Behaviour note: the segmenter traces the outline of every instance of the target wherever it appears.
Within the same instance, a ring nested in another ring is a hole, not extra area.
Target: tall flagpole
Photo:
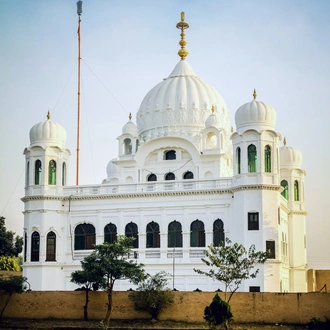
[[[80,26],[81,22],[82,6],[83,1],[79,0],[77,3],[78,24],[78,32],[77,30],[78,38],[78,108],[77,129],[77,139],[76,160],[76,185],[80,184],[79,183],[79,168],[80,148],[80,80],[81,82],[80,75],[80,62],[81,58],[80,51]]]

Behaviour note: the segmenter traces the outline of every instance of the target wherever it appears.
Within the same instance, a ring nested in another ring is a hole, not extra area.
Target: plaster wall
[[[274,293],[246,293],[238,292],[232,297],[231,306],[236,322],[279,323],[308,323],[312,317],[318,317],[324,320],[330,317],[330,293],[288,293],[284,294]],[[49,318],[68,319],[83,319],[83,307],[85,299],[85,292],[79,291],[74,292],[52,291],[31,291],[20,294],[14,294],[4,313],[4,318],[26,318],[45,319]],[[203,315],[205,306],[209,305],[215,294],[214,292],[174,292],[174,304],[164,310],[160,316],[160,320],[173,320],[191,322],[203,322]],[[148,314],[135,311],[132,302],[129,298],[130,292],[118,292],[114,292],[113,301],[114,305],[112,319],[145,319],[149,318]],[[105,315],[107,298],[105,292],[90,292],[89,313],[89,319],[102,319]],[[2,307],[6,298],[6,294],[0,294],[0,306]],[[220,293],[220,297],[224,299],[224,293]]]

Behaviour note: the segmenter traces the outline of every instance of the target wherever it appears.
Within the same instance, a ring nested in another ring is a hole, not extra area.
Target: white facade
[[[285,145],[280,147],[281,136],[276,132],[276,114],[274,109],[256,98],[240,107],[235,114],[236,132],[230,126],[230,115],[223,99],[217,91],[196,75],[186,60],[182,59],[167,78],[148,92],[136,114],[136,126],[130,117],[118,139],[118,154],[107,165],[107,175],[102,184],[83,186],[66,186],[66,170],[70,153],[65,147],[66,133],[63,127],[49,119],[36,125],[30,130],[30,146],[25,149],[26,174],[24,231],[25,245],[23,275],[27,277],[33,290],[71,290],[77,287],[70,282],[72,272],[80,268],[80,261],[92,251],[92,246],[114,238],[121,233],[136,236],[136,245],[130,257],[144,264],[147,272],[153,274],[163,269],[173,276],[170,280],[174,288],[182,291],[223,289],[222,285],[194,272],[192,268],[207,269],[201,261],[207,246],[226,237],[247,247],[255,243],[257,250],[270,250],[271,256],[264,265],[258,265],[260,272],[257,278],[244,282],[240,291],[257,290],[275,292],[307,292],[304,184],[305,173],[301,167],[301,152]],[[133,284],[120,280],[115,288],[127,291]]]

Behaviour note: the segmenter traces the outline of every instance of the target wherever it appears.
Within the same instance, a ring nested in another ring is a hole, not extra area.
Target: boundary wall
[[[304,324],[310,322],[311,318],[316,317],[324,321],[330,318],[330,293],[254,293],[236,292],[233,296],[230,303],[235,321],[241,323],[279,323]],[[60,319],[83,319],[83,306],[85,302],[85,291],[31,291],[20,294],[14,294],[11,299],[2,317],[9,318],[45,319],[49,318]],[[168,320],[190,322],[203,322],[204,308],[210,304],[216,292],[178,292],[174,293],[174,303],[163,311],[160,315],[159,320]],[[130,298],[131,292],[118,291],[113,293],[113,306],[112,319],[150,319],[149,314],[136,311]],[[89,319],[101,319],[105,318],[107,297],[105,292],[93,292],[89,293],[89,304],[88,309]],[[7,294],[0,293],[0,308],[3,307]],[[219,293],[220,298],[224,299],[224,293]]]

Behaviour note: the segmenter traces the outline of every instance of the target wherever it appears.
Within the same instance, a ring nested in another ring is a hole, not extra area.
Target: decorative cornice
[[[242,191],[247,190],[267,190],[276,191],[280,192],[282,189],[282,187],[277,185],[259,184],[250,184],[252,185],[247,185],[239,186],[231,188],[231,191],[234,192]]]
[[[302,215],[306,216],[308,215],[307,211],[291,210],[293,211],[289,212],[289,216],[294,215]]]
[[[183,191],[174,191],[152,192],[124,193],[105,194],[99,195],[86,195],[64,196],[44,196],[40,195],[36,196],[26,196],[21,199],[24,202],[44,200],[58,201],[91,200],[119,199],[136,198],[160,197],[169,196],[180,196],[203,195],[231,194],[233,193],[231,189],[211,189],[207,190],[203,190]]]

